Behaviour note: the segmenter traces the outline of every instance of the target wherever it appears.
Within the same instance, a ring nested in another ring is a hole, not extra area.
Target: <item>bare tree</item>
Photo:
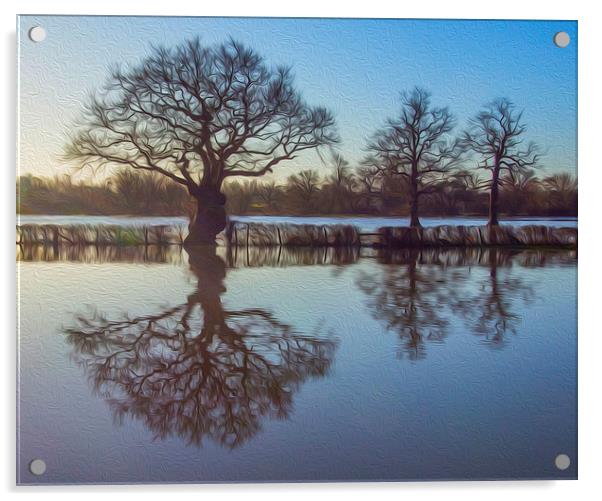
[[[361,185],[362,189],[369,193],[374,194],[380,193],[380,184],[382,180],[382,172],[376,168],[367,165],[363,165],[357,168],[356,173],[359,180],[359,184]]]
[[[569,211],[573,208],[577,209],[578,186],[575,177],[567,173],[550,175],[543,180],[543,186],[548,192],[547,201],[549,208],[555,212],[559,210],[561,211]]]
[[[314,200],[320,190],[320,178],[318,173],[314,169],[302,170],[299,174],[290,175],[288,179],[288,184],[292,193],[297,199],[297,203],[301,205],[304,210],[310,210],[313,208]]]
[[[476,193],[472,187],[479,181],[470,173],[465,170],[458,170],[450,174],[447,179],[441,182],[434,199],[442,212],[447,215],[457,215],[463,212],[467,212],[466,207]]]
[[[422,195],[434,193],[443,176],[451,170],[459,161],[460,153],[457,142],[449,136],[455,124],[455,120],[448,109],[432,107],[430,94],[423,89],[415,88],[412,92],[402,94],[402,106],[399,115],[395,118],[389,119],[386,126],[375,133],[367,148],[370,153],[367,163],[395,176],[403,176],[409,185],[410,209],[410,227],[420,227],[419,216],[419,200]]]
[[[463,146],[481,157],[477,168],[491,171],[491,179],[482,186],[490,190],[488,226],[498,226],[499,196],[500,187],[504,181],[504,174],[510,177],[516,176],[520,172],[536,166],[538,161],[537,148],[533,142],[523,148],[522,144],[526,126],[522,120],[523,111],[517,112],[513,104],[507,99],[499,99],[490,104],[475,117],[470,123],[469,129],[465,131],[462,140]]]
[[[229,213],[239,215],[247,213],[252,206],[254,198],[258,194],[259,188],[255,180],[250,182],[234,180],[224,185],[222,191],[227,200],[226,206]]]
[[[138,65],[114,70],[104,91],[92,97],[84,110],[83,122],[66,147],[66,157],[87,166],[124,165],[130,168],[156,172],[185,187],[197,203],[196,213],[191,220],[187,244],[215,243],[215,237],[226,225],[225,198],[221,191],[223,180],[230,176],[257,177],[272,172],[276,166],[299,155],[302,151],[337,142],[333,116],[325,108],[308,106],[294,87],[291,72],[286,68],[271,68],[252,50],[234,41],[214,46],[204,46],[198,38],[170,49],[157,47]]]
[[[334,153],[332,159],[333,171],[327,178],[328,183],[341,189],[346,189],[354,186],[354,177],[349,166],[349,162],[346,160],[340,154]]]
[[[526,214],[530,213],[530,207],[536,204],[536,199],[541,187],[541,182],[536,176],[533,170],[527,169],[522,170],[522,171],[510,174],[501,180],[501,184],[502,190],[501,194],[500,207],[506,212],[512,215],[519,214]]]
[[[281,195],[282,188],[273,181],[262,183],[258,190],[258,196],[260,200],[264,203],[266,208],[271,211],[278,207],[279,199]]]
[[[333,170],[331,174],[326,177],[323,190],[327,198],[326,202],[327,210],[331,213],[347,212],[355,207],[356,194],[354,190],[356,187],[356,179],[347,161],[340,154],[334,153],[332,156],[332,164]]]

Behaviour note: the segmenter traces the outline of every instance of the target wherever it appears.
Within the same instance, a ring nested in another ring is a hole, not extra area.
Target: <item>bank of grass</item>
[[[530,225],[518,227],[500,225],[496,227],[478,226],[458,226],[446,225],[424,228],[394,227],[383,227],[373,233],[362,233],[357,227],[350,225],[306,225],[229,222],[224,232],[218,235],[218,244],[235,247],[326,247],[346,248],[363,247],[388,248],[471,247],[540,247],[577,248],[578,229]],[[185,227],[176,225],[166,226],[54,225],[22,225],[17,227],[17,245],[94,245],[98,246],[111,245],[120,247],[156,245],[183,245],[187,232]]]
[[[29,224],[17,226],[17,244],[26,245],[30,244],[43,245],[108,245],[124,247],[129,246],[162,245],[183,245],[186,234],[185,228],[178,226],[129,226],[107,225],[44,225]]]

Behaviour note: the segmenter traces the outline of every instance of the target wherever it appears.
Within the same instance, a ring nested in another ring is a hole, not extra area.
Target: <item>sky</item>
[[[508,21],[228,18],[50,16],[20,16],[18,20],[19,110],[19,175],[52,176],[73,173],[74,165],[65,163],[60,157],[66,139],[88,96],[106,82],[109,68],[117,64],[137,64],[154,45],[172,46],[197,35],[207,44],[221,43],[231,37],[253,47],[271,65],[288,65],[293,69],[296,85],[309,104],[327,106],[335,115],[341,142],[336,148],[353,165],[357,165],[365,154],[366,142],[373,132],[400,110],[400,92],[420,86],[432,92],[434,105],[448,106],[458,119],[458,133],[484,104],[501,97],[510,98],[524,113],[528,141],[536,142],[544,154],[541,165],[543,175],[577,171],[577,23],[573,21]],[[273,176],[283,178],[302,168],[314,168],[325,171],[329,168],[314,152],[307,152],[296,160],[278,167]],[[32,26],[43,26],[48,33],[44,42],[34,43],[26,35]],[[562,50],[553,44],[553,35],[564,30],[571,36],[571,44]],[[86,171],[77,176],[100,178],[104,175]]]

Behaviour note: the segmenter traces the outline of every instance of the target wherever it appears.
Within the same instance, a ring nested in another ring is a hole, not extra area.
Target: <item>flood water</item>
[[[382,253],[365,249],[237,249],[233,255],[222,249],[187,252],[179,248],[79,248],[59,249],[19,248],[20,334],[18,469],[19,483],[187,482],[218,481],[298,481],[527,478],[575,478],[577,474],[576,252],[570,251],[514,251],[490,249]],[[47,472],[38,478],[28,472],[28,463],[37,457],[47,462]],[[573,462],[567,471],[556,470],[553,459],[561,452],[569,455]]]
[[[174,225],[187,227],[189,218],[173,216],[168,217],[116,216],[64,215],[18,215],[19,224],[91,225],[143,226]],[[362,231],[371,232],[385,226],[409,226],[409,217],[403,217],[321,216],[235,216],[230,216],[231,220],[243,222],[253,222],[273,224],[304,224],[321,225],[344,224],[355,225]],[[577,228],[577,218],[559,217],[557,218],[509,218],[501,220],[501,224],[514,226],[537,225]],[[487,217],[421,217],[421,224],[426,227],[445,225],[481,226],[487,223]]]

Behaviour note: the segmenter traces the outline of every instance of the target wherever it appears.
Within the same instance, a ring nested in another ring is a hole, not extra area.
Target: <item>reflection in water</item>
[[[357,285],[368,297],[368,305],[375,318],[385,323],[387,329],[397,333],[403,344],[403,349],[412,361],[426,357],[426,343],[431,342],[442,342],[447,334],[451,320],[457,317],[462,318],[468,328],[492,346],[502,346],[508,334],[515,333],[521,318],[517,311],[522,310],[533,298],[532,287],[520,278],[509,273],[500,276],[499,268],[509,268],[514,261],[523,266],[543,266],[551,259],[547,253],[520,252],[491,248],[487,249],[436,251],[438,250],[383,252],[379,259],[383,264],[380,274],[372,275],[365,273],[360,274]],[[560,261],[574,259],[564,253],[557,256]],[[488,273],[475,272],[473,267],[487,267]]]
[[[395,265],[384,266],[380,275],[361,274],[358,283],[359,287],[369,296],[369,306],[372,310],[374,317],[383,321],[388,329],[396,331],[403,342],[404,349],[413,360],[425,357],[424,340],[440,341],[444,338],[449,320],[443,316],[441,306],[445,300],[446,289],[443,268],[436,266],[418,267],[418,252],[408,252],[399,256]]]
[[[417,256],[418,264],[423,265],[435,264],[446,268],[455,267],[489,266],[491,261],[491,253],[495,254],[498,265],[509,267],[515,265],[523,267],[537,268],[549,265],[563,265],[572,266],[576,265],[577,251],[562,249],[557,250],[547,249],[526,249],[498,248],[491,247],[485,248],[472,247],[468,248],[427,248],[419,250],[381,249],[376,256],[381,264],[399,264],[406,263],[411,255]]]
[[[226,263],[229,268],[265,266],[315,265],[334,264],[342,268],[366,258],[378,261],[377,268],[359,268],[356,284],[366,297],[369,312],[402,340],[400,355],[406,354],[412,361],[426,358],[428,344],[443,342],[450,331],[458,330],[459,323],[481,337],[491,346],[503,346],[509,334],[516,333],[521,319],[520,313],[533,298],[532,286],[510,271],[513,266],[543,267],[549,264],[573,266],[576,259],[575,252],[516,251],[491,248],[483,249],[368,250],[331,248],[197,249],[188,253],[177,246],[148,248],[72,247],[57,255],[51,250],[22,248],[19,255],[22,260],[131,261],[184,263],[187,255],[190,270],[197,279],[197,286],[183,304],[142,316],[108,319],[97,313],[77,316],[76,325],[66,331],[76,361],[85,367],[95,390],[108,400],[117,418],[136,417],[160,438],[176,435],[191,443],[200,444],[207,437],[229,448],[239,447],[259,431],[264,417],[285,419],[291,413],[294,393],[307,378],[325,376],[332,362],[337,344],[330,338],[301,334],[270,312],[258,308],[230,309],[222,304],[221,296],[225,291]]]
[[[62,261],[90,263],[96,264],[118,262],[153,263],[166,263],[180,265],[185,262],[186,253],[180,245],[159,245],[137,246],[91,245],[54,246],[38,244],[17,244],[16,249],[17,261],[47,262]],[[217,247],[216,252],[226,263],[229,268],[272,266],[275,267],[321,265],[332,264],[343,265],[356,263],[360,256],[360,249],[356,247],[261,247],[235,248]]]
[[[360,257],[360,248],[356,246],[346,247],[315,247],[273,246],[271,247],[229,247],[227,251],[227,262],[229,267],[255,267],[268,266],[281,267],[300,265],[305,266],[335,264],[333,265],[346,265],[355,263]]]
[[[20,262],[20,367],[20,435],[19,453],[22,478],[32,482],[93,482],[226,481],[462,478],[469,464],[475,478],[551,478],[558,475],[553,460],[560,450],[576,458],[576,252],[561,250],[431,249],[409,252],[360,248],[361,255],[342,256],[333,249],[240,249],[188,253],[178,247],[135,248],[61,246],[59,255],[22,248],[23,256],[40,262]],[[40,480],[27,470],[32,457],[60,457]],[[86,302],[97,306],[99,313],[87,313]],[[576,476],[575,462],[563,475]],[[81,462],[92,453],[99,461]],[[123,424],[114,427],[112,416]],[[82,365],[68,363],[69,356]]]
[[[515,310],[521,309],[533,300],[533,289],[529,284],[525,284],[521,278],[507,274],[500,276],[499,267],[508,267],[511,263],[511,255],[492,248],[487,254],[488,266],[488,276],[480,281],[477,293],[471,296],[463,295],[455,300],[451,305],[453,309],[464,317],[474,333],[483,337],[486,342],[493,346],[500,346],[504,344],[508,334],[516,334],[521,317]],[[516,302],[523,302],[520,306],[516,308]]]
[[[56,246],[37,244],[18,244],[16,248],[17,261],[49,262],[58,261],[65,261],[97,264],[119,262],[133,262],[166,263],[179,265],[183,263],[183,251],[181,247],[173,245],[169,246],[152,245],[144,246],[86,245]]]
[[[509,264],[513,263],[526,267],[543,267],[547,265],[563,265],[574,266],[577,254],[575,250],[528,249],[514,250],[506,248],[429,248],[418,251],[377,249],[353,247],[286,247],[263,247],[235,248],[217,247],[216,252],[226,263],[228,268],[257,267],[265,266],[274,267],[324,265],[345,265],[354,264],[362,258],[377,258],[381,264],[403,264],[407,262],[409,252],[418,253],[420,264],[439,264],[447,266],[488,266],[490,252],[494,251]],[[16,252],[17,261],[104,263],[120,262],[161,263],[181,264],[185,262],[186,252],[178,245],[119,246],[105,245],[80,245],[52,247],[39,244],[18,244]]]
[[[294,394],[302,383],[312,377],[322,377],[327,373],[337,345],[333,340],[313,335],[300,334],[269,312],[261,309],[229,309],[223,305],[220,296],[224,293],[225,263],[212,249],[196,249],[189,254],[190,271],[198,278],[197,287],[183,304],[147,315],[119,320],[110,320],[101,315],[79,316],[75,326],[67,330],[68,340],[73,346],[73,356],[86,370],[96,390],[108,400],[118,418],[129,416],[139,419],[160,438],[176,435],[198,446],[207,437],[229,448],[240,446],[260,430],[262,417],[285,419],[291,412]]]

